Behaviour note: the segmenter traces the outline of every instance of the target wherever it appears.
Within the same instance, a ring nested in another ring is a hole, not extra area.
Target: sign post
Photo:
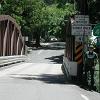
[[[99,60],[99,93],[100,91],[100,45],[99,48],[99,58],[98,56]]]
[[[100,37],[97,37],[97,45],[99,50],[98,55],[99,68],[99,93],[100,91]]]
[[[98,56],[99,61],[98,59],[99,62],[99,93],[100,91],[100,37],[97,37],[97,45],[99,49]]]
[[[93,29],[93,35],[96,36],[97,36],[97,45],[99,49],[98,56],[99,61],[98,59],[99,63],[99,93],[100,91],[100,23],[99,23],[96,25],[95,26]]]

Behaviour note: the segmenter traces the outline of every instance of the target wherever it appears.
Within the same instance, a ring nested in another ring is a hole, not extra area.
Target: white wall
[[[70,76],[77,76],[77,62],[69,61],[68,60],[66,57],[63,57],[63,64],[67,75],[68,74]]]

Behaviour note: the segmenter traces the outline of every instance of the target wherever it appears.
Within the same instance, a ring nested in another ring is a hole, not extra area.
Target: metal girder
[[[23,52],[25,51],[24,48],[25,50],[24,46],[25,48],[24,44],[25,46],[24,41],[21,33],[20,26],[16,23],[15,19],[14,19],[8,15],[0,15],[0,56],[7,56],[20,55],[25,54]]]

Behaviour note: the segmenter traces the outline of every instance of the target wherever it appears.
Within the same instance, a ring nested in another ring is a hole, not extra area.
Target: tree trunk
[[[81,13],[79,14],[87,15],[88,13],[88,0],[75,0],[77,4],[77,10]]]
[[[38,32],[36,35],[36,46],[37,48],[40,47],[40,34]]]

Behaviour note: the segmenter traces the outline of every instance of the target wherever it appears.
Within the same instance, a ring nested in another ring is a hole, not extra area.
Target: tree
[[[58,38],[62,38],[62,40],[64,40],[64,36],[65,32],[64,33],[65,27],[65,19],[66,21],[68,17],[68,16],[72,15],[75,11],[74,12],[74,8],[73,4],[67,3],[66,4],[67,0],[62,0],[64,1],[58,0],[26,0],[5,0],[5,2],[2,2],[2,6],[0,10],[1,12],[1,14],[6,14],[11,16],[15,18],[18,23],[21,27],[21,28],[23,35],[31,37],[36,39],[36,45],[37,47],[40,46],[40,36],[44,38],[47,37],[47,38],[52,35]],[[61,2],[63,5],[62,7],[58,7],[58,6]],[[65,18],[65,16],[67,16],[66,19]]]
[[[100,1],[98,0],[95,1],[93,0],[91,2],[90,0],[89,7],[89,12],[91,24],[92,23],[94,24],[99,22],[97,21],[100,21],[100,6],[99,8],[100,4]]]
[[[100,20],[100,6],[99,8],[100,4],[100,0],[75,0],[77,4],[76,7],[77,5],[77,10],[83,14],[86,14],[90,16],[90,22],[93,23],[97,23],[98,20]]]
[[[65,35],[64,37],[65,33],[65,28],[66,30],[65,25],[65,20],[67,20],[69,16],[70,16],[75,13],[74,8],[75,7],[71,4],[66,4],[65,7],[61,8],[58,8],[58,4],[54,4],[50,6],[47,6],[45,10],[47,13],[47,19],[46,26],[49,27],[45,29],[47,29],[46,34],[47,32],[47,37],[50,36],[54,36],[58,38],[61,38],[64,42],[65,38],[64,40]]]
[[[14,17],[21,27],[21,28],[23,35],[29,35],[27,36],[32,37],[32,35],[34,35],[36,39],[36,44],[39,45],[39,31],[42,24],[42,17],[43,19],[42,13],[42,9],[44,6],[44,4],[42,0],[15,0],[17,1],[11,0],[4,0],[6,1],[2,3],[2,7],[1,12],[2,14],[6,14],[11,16]]]

